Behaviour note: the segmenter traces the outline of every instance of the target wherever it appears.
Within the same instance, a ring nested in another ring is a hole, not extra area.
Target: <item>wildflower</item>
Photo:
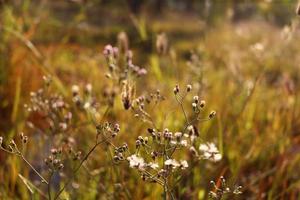
[[[179,141],[181,138],[183,134],[180,132],[176,132],[174,135],[177,140]]]
[[[187,92],[190,92],[192,89],[192,85],[187,85]]]
[[[200,106],[202,109],[205,105],[207,103],[203,100],[201,100],[200,102]]]
[[[177,145],[177,141],[173,140],[169,143],[173,146]]]
[[[155,160],[155,159],[158,155],[158,153],[156,151],[152,151],[154,152],[151,152],[152,159]]]
[[[148,166],[153,169],[155,169],[159,168],[159,165],[157,163],[151,162],[147,164],[149,165]]]
[[[219,152],[217,148],[214,143],[208,143],[204,144],[200,144],[199,149],[203,154],[204,159],[208,159],[212,161],[216,162],[220,160],[221,160],[222,156]]]
[[[60,125],[59,126],[61,130],[65,131],[68,127],[67,128],[67,123],[62,122],[58,124]]]
[[[194,110],[197,108],[197,104],[196,103],[192,103],[192,106]]]
[[[114,129],[115,132],[119,132],[120,130],[120,125],[119,124],[115,124]]]
[[[216,111],[211,111],[209,115],[209,119],[211,119],[216,115]]]
[[[140,76],[145,75],[147,74],[147,70],[143,68],[142,68],[140,69],[139,69],[137,73],[139,77]]]
[[[180,145],[186,147],[187,145],[187,140],[182,140],[181,142],[180,140]]]
[[[129,166],[132,168],[137,168],[142,169],[145,165],[144,159],[141,157],[139,157],[135,154],[132,155],[128,157],[127,158],[128,162],[129,160]]]
[[[137,139],[139,140],[136,140],[136,148],[139,148],[142,143],[141,140]]]
[[[193,97],[194,103],[198,104],[199,100],[199,97],[197,96],[195,96]]]
[[[87,93],[90,94],[92,90],[92,85],[90,83],[86,85],[86,89],[85,87]]]
[[[91,104],[90,106],[90,102],[85,102],[84,106],[82,106],[86,109],[90,108]]]
[[[190,152],[194,155],[198,156],[198,154],[194,146],[191,146],[189,149]]]
[[[164,162],[165,165],[173,168],[174,169],[180,166],[180,164],[174,159],[169,159]]]
[[[0,146],[2,146],[3,141],[3,137],[0,137]]]
[[[72,92],[73,96],[77,96],[79,92],[79,86],[77,85],[73,85],[71,91],[72,89]]]
[[[179,87],[180,86],[176,85],[173,90],[173,91],[175,95],[179,93]]]
[[[188,166],[188,164],[186,160],[182,160],[181,162],[180,160],[180,168],[182,169],[186,169]]]
[[[104,56],[107,57],[108,57],[113,54],[113,47],[109,44],[105,46],[103,52]]]

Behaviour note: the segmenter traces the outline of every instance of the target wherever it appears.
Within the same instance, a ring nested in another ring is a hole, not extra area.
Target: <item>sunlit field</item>
[[[91,200],[96,199],[162,199],[166,200],[183,199],[213,199],[217,200],[234,199],[300,200],[300,8],[296,0],[261,0],[257,1],[213,0],[190,1],[130,0],[125,1],[109,0],[0,0],[0,200],[31,199],[66,200],[71,199]]]

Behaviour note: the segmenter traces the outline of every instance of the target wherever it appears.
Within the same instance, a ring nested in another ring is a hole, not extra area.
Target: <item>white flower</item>
[[[86,102],[84,105],[85,110],[86,109],[90,108],[90,106],[91,106],[89,102]]]
[[[182,133],[180,132],[175,132],[175,134],[174,134],[176,138],[181,138],[182,137]]]
[[[159,168],[159,165],[157,163],[151,162],[147,164],[149,165],[148,166],[153,169],[155,169]]]
[[[180,145],[186,147],[187,145],[187,140],[182,140],[180,143]]]
[[[216,162],[222,159],[222,156],[218,150],[214,143],[207,143],[205,144],[201,144],[199,147],[199,149],[203,154],[204,159],[208,159],[212,161]]]
[[[167,166],[169,166],[173,168],[174,169],[180,166],[180,164],[174,159],[169,159],[167,160],[163,163]]]
[[[182,160],[181,162],[180,160],[180,168],[183,169],[187,168],[188,166],[188,164],[186,160]]]
[[[92,89],[92,85],[90,83],[86,85],[86,91],[89,93],[91,93]]]
[[[2,145],[3,141],[3,137],[0,137],[0,147]]]
[[[129,166],[132,168],[136,168],[143,169],[145,165],[144,159],[141,157],[139,157],[135,154],[132,155],[128,157],[127,158],[128,162],[129,160]]]
[[[72,90],[73,95],[74,94],[77,94],[79,91],[79,86],[77,85],[73,85],[71,90]]]

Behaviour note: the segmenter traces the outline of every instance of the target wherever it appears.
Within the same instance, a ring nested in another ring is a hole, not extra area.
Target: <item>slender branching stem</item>
[[[177,95],[175,95],[175,98],[178,103],[180,106],[182,111],[185,118],[186,123],[188,124],[189,122],[186,112],[184,108],[183,103],[182,101],[183,101],[185,96],[184,96],[182,100],[181,100],[178,99]]]
[[[48,192],[48,199],[51,200],[52,199],[51,196],[51,182],[53,174],[53,171],[51,171],[49,179],[49,182],[47,186]]]
[[[89,157],[92,153],[97,147],[99,145],[103,143],[108,141],[109,138],[106,138],[98,142],[97,140],[96,143],[94,145],[85,156],[81,161],[78,166],[74,169],[73,174],[67,181],[64,185],[55,196],[54,200],[57,200],[62,193],[65,189],[71,182],[75,176],[76,174],[84,163]]]
[[[36,170],[24,156],[21,152],[17,152],[17,155],[21,157],[25,163],[27,163],[28,166],[39,176],[42,181],[42,183],[44,183],[48,185],[49,184],[47,180]]]

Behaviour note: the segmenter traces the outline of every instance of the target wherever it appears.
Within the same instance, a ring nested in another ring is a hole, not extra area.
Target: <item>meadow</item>
[[[0,199],[84,199],[240,199],[295,200],[300,198],[300,65],[300,8],[294,0],[236,1],[232,0],[170,1],[65,0],[59,1],[40,0],[0,0]]]

